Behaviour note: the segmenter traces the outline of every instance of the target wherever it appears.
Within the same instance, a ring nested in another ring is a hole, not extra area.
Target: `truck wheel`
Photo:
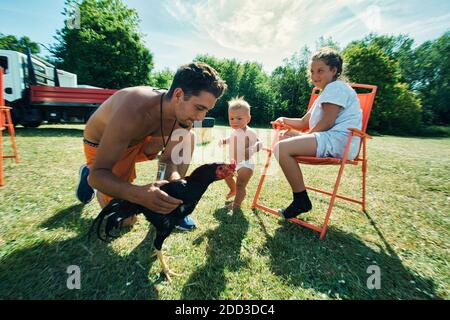
[[[26,128],[35,128],[39,127],[42,123],[44,119],[43,114],[40,110],[32,109],[26,110],[24,107],[21,119],[20,124]]]
[[[21,124],[23,126],[26,128],[35,128],[39,127],[42,123],[42,121],[22,121]]]
[[[14,127],[19,124],[20,120],[20,115],[17,106],[14,105],[7,101],[5,101],[5,105],[9,107],[12,107],[11,114],[11,116],[13,124]]]

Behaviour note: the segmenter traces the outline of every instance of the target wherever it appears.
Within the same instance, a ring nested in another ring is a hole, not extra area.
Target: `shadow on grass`
[[[83,129],[71,128],[63,128],[59,127],[51,128],[46,127],[44,128],[29,128],[15,127],[15,135],[18,137],[78,137],[83,138]]]
[[[76,236],[65,240],[47,241],[43,240],[33,243],[33,235],[29,235],[29,242],[26,247],[3,257],[0,266],[0,299],[159,299],[155,286],[160,280],[160,275],[156,275],[149,281],[149,269],[155,260],[151,255],[151,231],[146,237],[128,256],[120,256],[107,245],[93,236],[90,242],[87,241],[87,234],[92,220],[81,217],[83,205],[74,205],[58,212],[38,227],[45,229],[65,229],[69,232],[76,232]],[[78,265],[81,270],[81,290],[68,290],[67,285],[68,275],[67,268],[71,265]]]
[[[441,299],[436,296],[434,281],[415,274],[403,266],[401,260],[368,214],[366,216],[380,238],[383,246],[377,245],[369,246],[351,234],[330,227],[324,240],[319,240],[317,232],[307,229],[286,221],[281,221],[279,227],[273,236],[269,235],[260,216],[258,211],[254,211],[266,236],[266,242],[262,254],[268,254],[271,259],[271,268],[272,272],[294,286],[300,286],[304,288],[310,288],[323,293],[332,298],[353,299]],[[368,278],[374,273],[368,271],[368,266],[378,266],[381,273],[380,289],[368,289]]]
[[[190,277],[182,290],[181,299],[219,299],[226,286],[225,270],[235,272],[245,266],[246,262],[241,260],[240,255],[240,250],[242,241],[245,237],[248,230],[249,224],[245,218],[242,210],[236,210],[233,215],[228,215],[226,209],[217,209],[214,214],[215,218],[220,221],[220,225],[215,229],[209,230],[196,240],[193,244],[199,244],[206,238],[208,242],[207,245],[207,260],[204,266],[196,270]]]

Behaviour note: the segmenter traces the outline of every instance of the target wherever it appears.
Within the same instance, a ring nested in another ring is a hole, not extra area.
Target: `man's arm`
[[[143,135],[140,131],[145,127],[146,118],[139,114],[139,100],[131,97],[124,99],[127,97],[119,97],[117,103],[126,105],[123,107],[119,106],[115,108],[115,113],[111,115],[100,142],[89,178],[89,183],[93,188],[97,189],[101,192],[116,198],[123,199],[142,205],[156,212],[165,213],[171,212],[181,201],[171,197],[153,185],[138,186],[122,180],[113,174],[112,169],[120,159],[132,140]],[[129,108],[136,108],[134,111]]]

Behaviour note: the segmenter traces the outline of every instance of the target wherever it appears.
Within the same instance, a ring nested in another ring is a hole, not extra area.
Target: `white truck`
[[[28,49],[27,54],[9,50],[0,50],[0,66],[4,72],[3,82],[5,101],[7,105],[12,107],[12,115],[14,124],[20,124],[26,127],[36,127],[45,121],[52,123],[78,121],[86,121],[99,105],[117,90],[103,89],[90,86],[77,84],[77,75],[63,70],[58,70],[51,64],[31,54]]]

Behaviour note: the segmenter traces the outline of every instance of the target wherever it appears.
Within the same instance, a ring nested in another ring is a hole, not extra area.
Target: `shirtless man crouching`
[[[172,151],[179,141],[170,141],[173,131],[181,128],[186,129],[184,138],[190,138],[190,159],[195,143],[191,129],[194,121],[202,121],[226,89],[226,85],[215,70],[205,63],[197,62],[179,67],[168,92],[159,91],[149,87],[133,87],[118,91],[103,103],[92,115],[86,125],[84,132],[84,151],[87,163],[80,168],[80,179],[77,189],[77,196],[81,203],[88,203],[94,196],[93,188],[97,190],[97,198],[102,209],[113,198],[124,199],[163,214],[170,212],[183,202],[170,196],[158,188],[163,184],[185,176],[189,163],[175,165],[171,157]],[[136,185],[132,183],[136,177],[135,163],[158,158],[160,163],[166,163],[166,169],[164,177],[154,183],[145,185]],[[178,229],[187,230],[195,229],[195,223],[188,217],[179,223]],[[136,222],[136,217],[131,217],[124,224],[132,225]]]

